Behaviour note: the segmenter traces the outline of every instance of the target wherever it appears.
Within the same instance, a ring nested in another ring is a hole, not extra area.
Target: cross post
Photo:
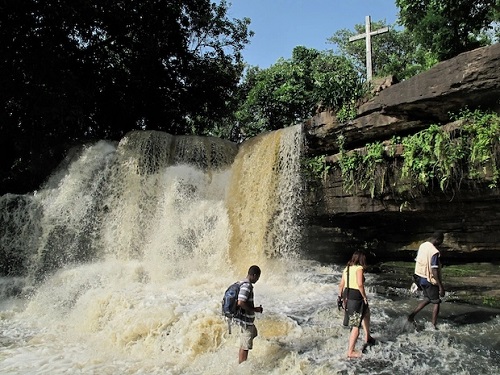
[[[366,61],[367,77],[367,81],[371,81],[372,77],[372,57],[371,38],[372,36],[388,32],[390,30],[386,27],[373,31],[371,31],[371,20],[370,16],[365,16],[365,33],[354,36],[349,38],[349,42],[361,39],[365,39],[366,43]]]

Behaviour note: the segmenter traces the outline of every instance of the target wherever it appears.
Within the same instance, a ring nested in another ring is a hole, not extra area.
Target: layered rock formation
[[[476,189],[464,188],[447,195],[438,189],[426,195],[403,199],[389,196],[373,199],[367,194],[347,194],[342,187],[342,178],[338,169],[333,168],[321,184],[310,189],[307,200],[306,214],[309,224],[305,239],[310,253],[323,260],[342,260],[355,249],[364,248],[377,260],[396,259],[411,260],[420,242],[428,237],[434,230],[443,230],[446,234],[443,248],[448,251],[447,258],[457,261],[500,261],[500,190],[483,187]],[[343,135],[345,149],[352,150],[373,142],[389,141],[393,136],[406,136],[422,130],[432,124],[447,126],[452,122],[450,113],[457,113],[464,108],[490,110],[500,113],[500,43],[465,53],[447,61],[442,62],[426,72],[378,91],[377,95],[360,106],[356,118],[346,123],[339,123],[332,112],[323,112],[306,122],[305,127],[308,156],[326,155],[329,162],[334,164],[338,157],[338,136]]]

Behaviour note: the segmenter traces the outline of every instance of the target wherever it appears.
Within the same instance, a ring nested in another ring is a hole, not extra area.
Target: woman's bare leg
[[[368,343],[371,337],[370,332],[370,310],[368,306],[367,309],[362,321],[362,326],[365,333],[365,342]]]
[[[356,340],[357,341],[359,334],[359,328],[354,326],[351,330],[349,341],[349,346],[347,355],[349,358],[353,358],[360,357],[362,353],[355,351]]]

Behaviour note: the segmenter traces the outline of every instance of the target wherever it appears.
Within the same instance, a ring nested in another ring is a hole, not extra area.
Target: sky
[[[314,48],[321,51],[335,49],[333,44],[327,43],[327,39],[340,29],[348,29],[354,31],[354,24],[365,24],[365,16],[371,16],[371,22],[385,20],[390,26],[397,21],[398,10],[394,0],[228,0],[229,5],[228,17],[241,19],[245,17],[251,18],[250,30],[254,30],[255,34],[243,52],[244,59],[250,66],[258,66],[263,69],[267,68],[276,63],[279,58],[290,59],[294,47],[301,45],[310,48]]]

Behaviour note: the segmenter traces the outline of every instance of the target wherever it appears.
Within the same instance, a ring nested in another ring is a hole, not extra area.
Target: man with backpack
[[[252,349],[254,339],[258,334],[257,329],[254,323],[255,317],[255,312],[262,313],[263,309],[262,306],[256,307],[254,305],[254,301],[253,284],[259,280],[261,273],[260,267],[253,265],[249,268],[246,279],[241,281],[237,304],[240,309],[240,313],[233,319],[240,327],[240,340],[239,363],[246,361],[248,357],[248,351]]]

